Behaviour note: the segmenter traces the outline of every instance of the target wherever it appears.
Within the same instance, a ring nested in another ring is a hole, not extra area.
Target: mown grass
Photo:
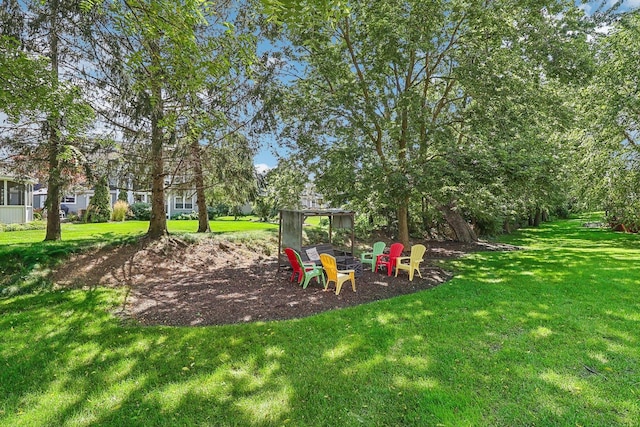
[[[640,417],[640,289],[640,239],[636,236],[580,228],[581,220],[570,220],[520,232],[506,241],[526,246],[526,251],[478,253],[449,264],[457,278],[432,290],[297,320],[197,328],[140,327],[117,319],[124,292],[108,290],[54,292],[0,299],[0,425],[229,425],[344,425],[603,426],[636,426]]]
[[[48,270],[72,254],[87,248],[103,245],[121,245],[133,242],[148,231],[149,221],[126,221],[94,224],[62,223],[62,240],[55,242],[43,242],[47,230],[32,230],[5,232],[0,232],[0,296],[29,292],[50,287],[46,277]],[[241,239],[248,235],[254,239],[276,234],[278,226],[274,224],[257,222],[251,216],[237,221],[230,217],[210,221],[211,233],[203,236],[208,237],[223,234]],[[197,220],[169,220],[168,225],[169,232],[189,240],[204,237],[195,233],[198,227]]]

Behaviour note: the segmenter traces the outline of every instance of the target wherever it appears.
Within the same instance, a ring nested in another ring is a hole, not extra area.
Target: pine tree
[[[103,222],[108,222],[111,216],[110,195],[106,177],[100,177],[96,186],[94,195],[89,204],[86,215],[86,222],[94,223]]]

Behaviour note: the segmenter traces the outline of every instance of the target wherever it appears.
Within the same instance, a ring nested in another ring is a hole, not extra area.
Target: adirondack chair
[[[379,267],[386,267],[388,276],[391,276],[392,271],[396,264],[396,259],[401,255],[404,248],[403,243],[395,243],[390,246],[390,250],[388,254],[382,254],[377,256],[376,261],[375,267],[374,271],[378,271]]]
[[[421,273],[419,269],[419,265],[423,260],[424,253],[426,252],[426,248],[423,244],[418,244],[411,247],[411,252],[409,257],[400,257],[396,258],[396,271],[395,276],[397,277],[399,270],[407,270],[409,274],[409,281],[413,281],[414,272],[415,270],[422,279]]]
[[[306,289],[311,279],[316,278],[317,283],[325,284],[323,270],[322,266],[316,266],[315,263],[305,262],[302,261],[299,254],[294,250],[290,248],[285,248],[285,252],[291,264],[293,270],[290,281],[294,281],[297,275],[297,283],[302,285],[303,289]]]
[[[383,254],[386,244],[383,242],[375,242],[372,249],[372,252],[366,252],[361,254],[360,260],[361,264],[371,264],[371,270],[375,272],[375,263],[377,259],[377,256]]]
[[[336,285],[336,295],[338,295],[344,282],[351,280],[353,292],[356,292],[355,279],[355,270],[338,270],[335,257],[328,254],[320,254],[321,262],[327,275],[327,279],[325,285],[325,291],[328,287],[329,282],[334,282]]]

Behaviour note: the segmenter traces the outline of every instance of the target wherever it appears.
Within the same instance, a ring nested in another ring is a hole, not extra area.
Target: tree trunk
[[[457,211],[455,208],[455,203],[451,203],[448,205],[441,205],[439,208],[445,219],[456,235],[456,241],[468,243],[476,242],[478,239],[475,233],[471,227]]]
[[[430,220],[430,219],[427,213],[428,209],[428,202],[426,198],[427,197],[422,197],[421,204],[421,211],[422,227],[424,231],[429,232],[431,227]]]
[[[45,241],[54,241],[61,240],[61,223],[59,214],[61,198],[61,174],[59,154],[60,150],[60,140],[59,131],[60,127],[59,117],[52,115],[48,119],[48,142],[47,146],[48,162],[48,176],[46,205],[47,211],[47,225]],[[49,41],[52,81],[55,90],[57,85],[59,76],[58,45],[58,26],[57,21],[58,1],[54,0],[51,5],[51,28],[49,37]]]
[[[201,157],[201,149],[198,140],[194,137],[191,143],[192,158],[194,169],[196,193],[198,212],[198,233],[203,233],[210,232],[210,228],[207,209],[204,187],[204,180]]]
[[[150,222],[147,236],[151,238],[158,238],[168,234],[167,227],[165,204],[164,177],[165,179],[163,151],[164,143],[164,134],[161,124],[163,118],[164,108],[163,104],[161,83],[162,79],[160,75],[153,75],[151,79],[151,100],[152,104],[151,121],[151,151],[152,173],[152,206]],[[154,41],[149,44],[153,74],[158,74],[159,66],[159,47]]]
[[[49,155],[49,173],[46,204],[47,214],[47,225],[45,241],[56,241],[61,240],[61,224],[59,211],[60,211],[61,194],[60,187],[60,168],[58,156],[58,145],[57,136],[54,129],[51,129],[50,141],[48,145]]]
[[[406,248],[410,248],[409,235],[408,208],[409,202],[407,198],[403,198],[398,208],[398,238],[399,242],[403,244]]]
[[[535,211],[533,222],[533,224],[536,228],[537,227],[541,224],[542,216],[542,209],[539,207],[537,207]]]

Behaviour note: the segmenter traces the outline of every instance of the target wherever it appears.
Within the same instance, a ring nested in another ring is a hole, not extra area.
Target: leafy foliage
[[[111,218],[114,221],[124,221],[129,213],[129,204],[125,201],[118,199],[113,207]]]
[[[571,111],[559,87],[588,78],[592,69],[580,12],[571,2],[547,1],[530,5],[508,0],[495,2],[429,1],[392,2],[380,0],[337,2],[305,2],[291,12],[280,2],[267,2],[294,48],[291,57],[306,72],[291,83],[283,98],[283,134],[300,160],[313,168],[320,191],[335,204],[350,203],[366,214],[387,216],[386,210],[393,210],[401,242],[408,239],[410,211],[421,200],[445,208],[450,226],[463,222],[449,219],[489,216],[506,219],[512,210],[523,217],[557,202],[564,155],[556,134],[571,123]],[[495,196],[494,209],[488,213],[482,200],[487,193]],[[307,6],[316,4],[321,12]],[[333,19],[322,19],[327,12]]]
[[[98,181],[95,187],[94,196],[92,197],[87,209],[84,220],[90,223],[108,222],[111,217],[111,201],[108,183],[106,177],[101,177]]]
[[[130,205],[130,211],[131,209],[133,219],[137,220],[141,220],[148,221],[151,216],[151,204],[142,202],[137,202]]]
[[[574,182],[578,198],[587,208],[606,209],[608,220],[612,225],[635,231],[640,230],[640,199],[636,189],[640,187],[640,144],[638,137],[640,130],[640,97],[637,90],[640,80],[640,60],[637,53],[640,48],[640,12],[636,11],[625,15],[613,22],[608,33],[599,35],[596,45],[598,71],[594,79],[582,94],[582,131],[573,135],[578,141],[577,155],[580,160],[576,165]]]

